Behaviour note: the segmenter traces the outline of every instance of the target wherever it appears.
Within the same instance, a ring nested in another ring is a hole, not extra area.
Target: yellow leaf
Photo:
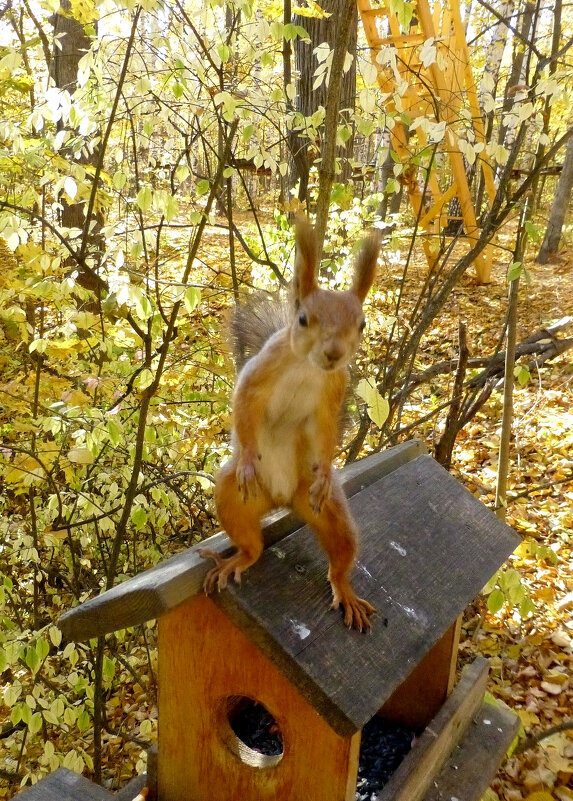
[[[91,452],[86,448],[82,448],[78,447],[70,450],[67,455],[68,460],[74,463],[81,464],[85,465],[93,463],[94,458]]]
[[[313,0],[307,0],[307,7],[297,6],[293,7],[292,13],[300,16],[314,18],[327,18],[331,16],[331,14],[323,10],[318,3]]]
[[[514,711],[517,713],[524,728],[529,729],[534,726],[539,724],[539,718],[537,714],[528,710],[524,709],[515,709]]]
[[[373,380],[369,379],[362,379],[358,384],[356,390],[359,396],[366,402],[368,414],[372,421],[381,429],[388,416],[389,412],[389,405],[387,400],[380,395]]]
[[[554,801],[552,794],[546,791],[537,791],[529,795],[528,795],[525,801]]]

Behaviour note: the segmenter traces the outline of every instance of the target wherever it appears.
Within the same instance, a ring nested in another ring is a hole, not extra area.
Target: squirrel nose
[[[344,351],[340,344],[334,343],[326,345],[323,351],[325,357],[331,365],[339,360],[343,356]]]

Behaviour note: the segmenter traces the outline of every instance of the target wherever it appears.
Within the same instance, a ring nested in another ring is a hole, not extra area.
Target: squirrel
[[[362,305],[374,279],[380,245],[380,231],[374,231],[365,241],[357,258],[351,288],[343,292],[318,288],[317,246],[314,231],[305,219],[296,223],[296,253],[294,273],[294,306],[287,324],[267,339],[257,354],[250,356],[238,374],[233,399],[232,456],[216,474],[215,501],[219,520],[238,551],[227,559],[206,550],[201,554],[217,563],[207,574],[203,585],[206,593],[225,588],[231,574],[238,584],[243,571],[258,560],[264,548],[260,520],[270,510],[286,506],[313,529],[329,560],[328,578],[333,592],[332,609],[343,608],[346,626],[367,632],[374,607],[354,593],[349,577],[357,552],[357,530],[332,464],[337,443],[339,412],[344,399],[348,380],[347,367],[357,349],[365,323]],[[247,355],[255,350],[256,331],[245,348]]]

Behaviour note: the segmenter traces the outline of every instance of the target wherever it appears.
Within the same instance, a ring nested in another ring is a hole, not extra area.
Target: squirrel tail
[[[250,295],[246,303],[236,306],[230,322],[230,328],[232,339],[235,362],[238,373],[242,368],[247,360],[258,353],[269,338],[279,330],[291,324],[291,313],[290,304],[284,300],[261,293]]]

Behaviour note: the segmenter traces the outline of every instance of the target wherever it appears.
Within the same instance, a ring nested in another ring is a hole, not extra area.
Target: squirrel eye
[[[366,326],[366,321],[364,318],[360,324],[360,328],[359,326],[361,332],[363,332]]]
[[[299,315],[298,320],[300,326],[303,327],[307,327],[308,323],[308,319],[305,313],[303,312],[302,311]]]

